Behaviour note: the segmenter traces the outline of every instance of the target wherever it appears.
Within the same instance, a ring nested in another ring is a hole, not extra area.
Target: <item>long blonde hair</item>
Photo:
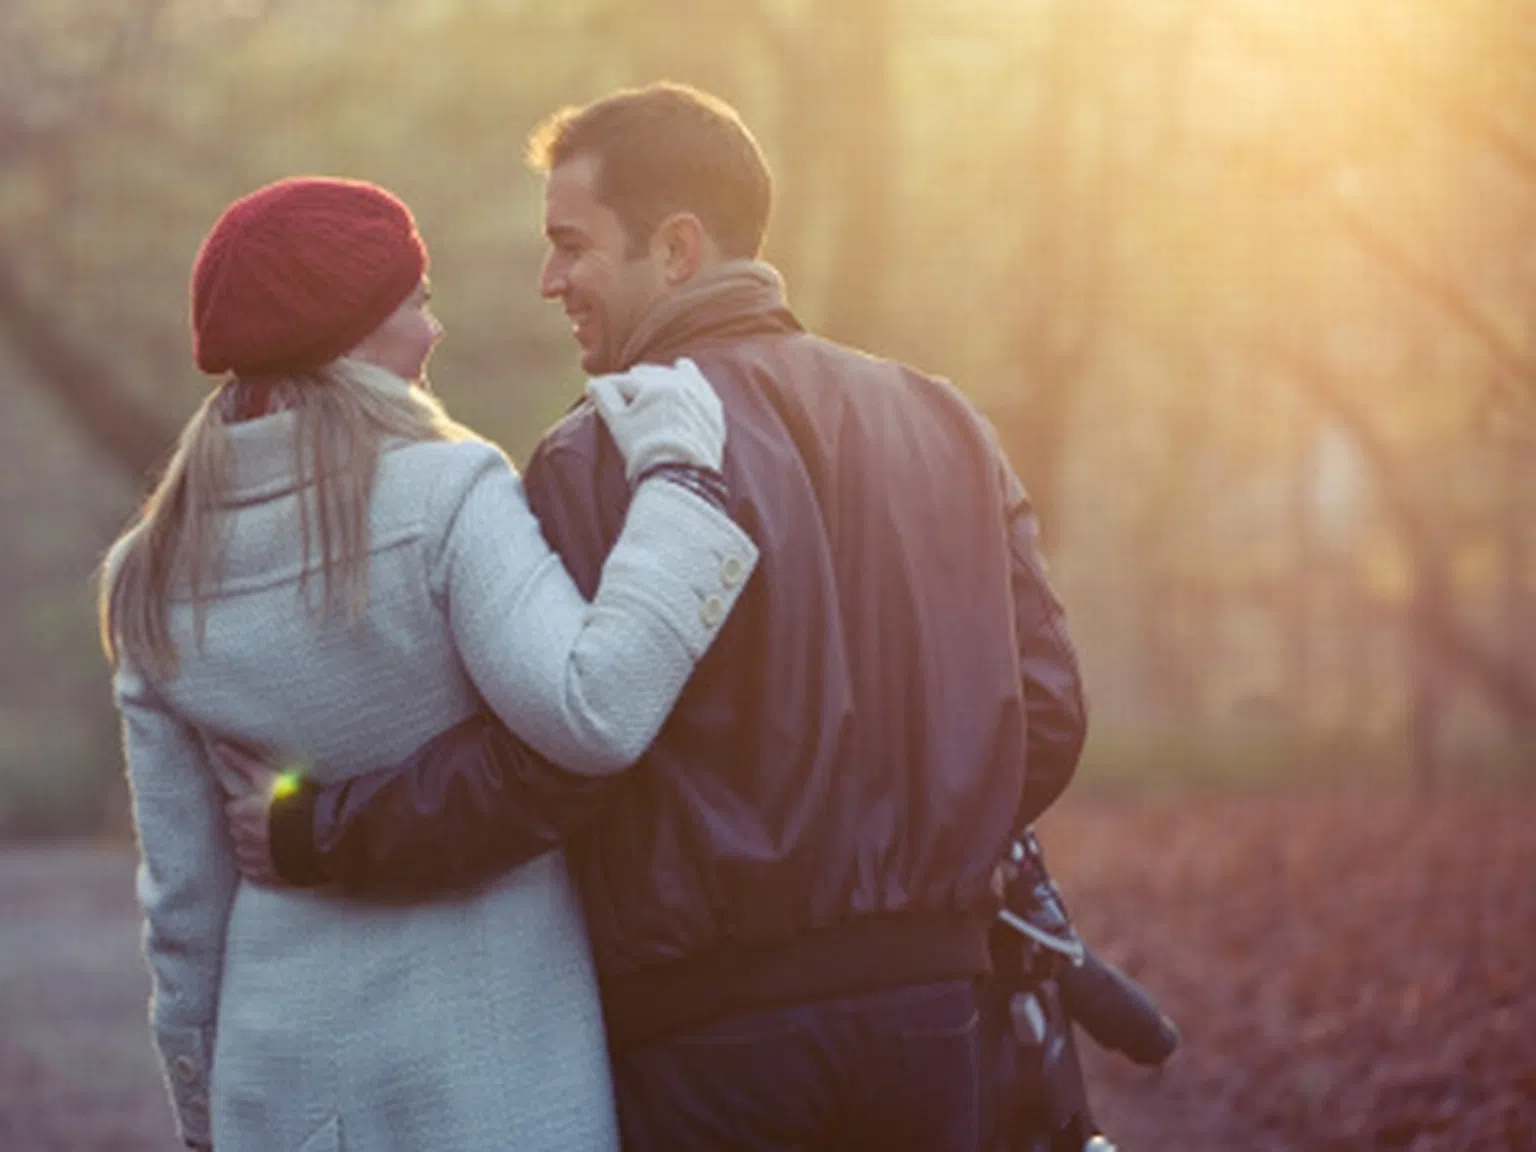
[[[367,602],[369,503],[382,442],[391,437],[412,441],[472,439],[475,434],[450,419],[434,396],[371,364],[343,357],[305,375],[267,382],[274,406],[294,412],[293,463],[295,476],[308,480],[299,502],[306,575],[312,531],[319,545],[323,583],[322,616],[343,610],[355,619]],[[181,662],[169,626],[169,602],[173,591],[183,590],[191,601],[198,644],[203,640],[207,590],[218,578],[221,562],[219,509],[227,486],[228,424],[235,418],[242,382],[232,377],[207,397],[182,431],[173,457],[131,524],[109,552],[98,577],[98,619],[101,643],[113,668],[125,657],[154,679],[174,678]]]

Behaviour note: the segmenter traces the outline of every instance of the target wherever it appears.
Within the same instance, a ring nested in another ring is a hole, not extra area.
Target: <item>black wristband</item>
[[[300,779],[293,789],[273,797],[269,807],[268,820],[269,844],[274,869],[284,883],[295,886],[314,886],[328,880],[320,864],[314,841],[313,821],[318,789],[311,781]]]
[[[711,468],[678,462],[665,462],[648,467],[636,478],[635,487],[654,477],[664,479],[686,488],[723,511],[728,511],[729,490],[721,472]]]

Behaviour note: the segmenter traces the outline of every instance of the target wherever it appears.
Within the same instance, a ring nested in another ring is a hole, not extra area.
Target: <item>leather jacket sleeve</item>
[[[485,711],[435,736],[399,765],[329,786],[303,785],[291,795],[274,800],[269,816],[273,859],[278,874],[289,884],[335,883],[354,895],[396,898],[432,896],[478,884],[557,847],[596,812],[609,780],[566,772],[536,753]]]
[[[1021,831],[1034,822],[1064,791],[1074,775],[1087,731],[1087,706],[1077,657],[1067,629],[1065,610],[1050,583],[1039,541],[1038,521],[1031,501],[1011,466],[1002,463],[1020,677],[1026,701],[1028,733],[1025,782],[1015,827]]]

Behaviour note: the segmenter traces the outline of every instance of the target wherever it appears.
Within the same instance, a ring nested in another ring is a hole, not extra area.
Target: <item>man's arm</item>
[[[487,711],[435,736],[398,766],[325,787],[303,780],[274,794],[269,813],[272,862],[278,877],[289,884],[337,883],[353,894],[399,897],[428,896],[477,884],[555,848],[593,816],[605,791],[605,779],[568,773],[535,753]]]
[[[1002,463],[1020,676],[1027,708],[1027,754],[1025,782],[1015,827],[1021,830],[1034,822],[1063,792],[1072,779],[1086,737],[1087,707],[1078,660],[1067,629],[1065,610],[1049,581],[1045,560],[1040,548],[1038,523],[1031,500],[1006,459]]]

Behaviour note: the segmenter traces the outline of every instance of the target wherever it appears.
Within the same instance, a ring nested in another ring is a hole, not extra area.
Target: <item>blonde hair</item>
[[[294,413],[293,464],[295,477],[308,481],[299,499],[306,585],[312,534],[318,542],[323,586],[320,613],[324,618],[343,610],[355,620],[368,601],[368,508],[381,447],[386,437],[413,441],[474,439],[474,434],[449,418],[436,397],[367,362],[342,357],[308,374],[268,382],[273,405]],[[221,563],[220,508],[227,487],[228,425],[234,419],[244,383],[233,376],[206,399],[182,431],[173,457],[131,524],[109,552],[98,578],[98,621],[102,647],[114,668],[126,657],[152,678],[171,679],[179,669],[179,653],[170,632],[169,603],[173,592],[183,592],[191,600],[197,643],[203,643],[207,591],[217,580]]]

